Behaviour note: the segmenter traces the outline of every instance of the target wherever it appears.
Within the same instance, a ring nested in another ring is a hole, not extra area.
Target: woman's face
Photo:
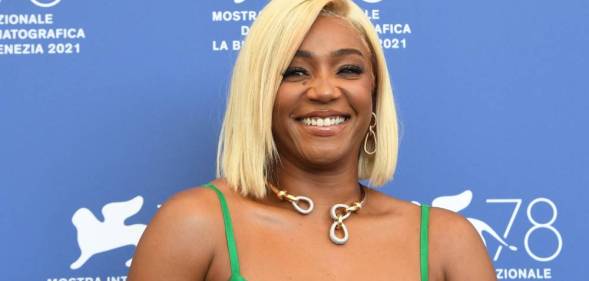
[[[283,76],[283,80],[278,90],[273,109],[272,129],[280,157],[307,167],[325,167],[340,164],[344,161],[356,161],[371,119],[372,103],[374,88],[374,75],[372,70],[371,55],[359,32],[344,20],[334,17],[320,16],[312,26]]]

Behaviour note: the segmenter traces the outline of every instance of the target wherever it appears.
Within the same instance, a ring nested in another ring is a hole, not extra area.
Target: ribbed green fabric
[[[234,236],[232,223],[229,210],[224,196],[220,190],[215,186],[211,182],[205,185],[215,191],[217,195],[220,202],[221,207],[224,221],[225,231],[230,260],[231,270],[231,276],[229,281],[247,281],[240,275],[240,267],[238,257],[237,249]]]
[[[430,206],[426,205],[421,205],[421,213],[420,236],[420,255],[421,281],[428,281],[428,233],[429,211]]]

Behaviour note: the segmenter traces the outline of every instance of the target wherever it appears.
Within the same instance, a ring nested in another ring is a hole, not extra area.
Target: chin
[[[341,165],[345,163],[345,161],[351,161],[350,153],[342,153],[348,150],[337,148],[332,147],[327,149],[319,149],[311,151],[307,153],[303,153],[305,161],[306,162],[315,167],[326,167]]]

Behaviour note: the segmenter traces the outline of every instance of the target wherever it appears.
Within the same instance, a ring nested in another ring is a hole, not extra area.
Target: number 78
[[[532,227],[528,229],[524,237],[524,244],[526,251],[530,257],[539,262],[547,262],[556,258],[562,249],[563,240],[559,231],[552,225],[556,220],[558,216],[558,211],[556,206],[550,199],[544,198],[536,198],[528,204],[526,212],[528,220],[532,225]],[[547,229],[553,233],[557,239],[558,247],[550,256],[544,257],[536,255],[531,249],[529,245],[529,239],[532,233],[538,229]],[[517,217],[520,207],[522,203],[522,199],[487,199],[486,202],[492,204],[512,204],[514,205],[512,213],[508,223],[502,235],[505,240],[508,237],[516,217]],[[532,211],[533,207],[539,203],[545,203],[551,208],[552,216],[548,222],[544,223],[539,223],[533,218]],[[492,260],[497,261],[504,246],[499,245]]]

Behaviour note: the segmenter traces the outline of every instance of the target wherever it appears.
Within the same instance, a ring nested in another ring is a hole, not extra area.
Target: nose
[[[326,103],[338,98],[341,94],[339,88],[327,77],[318,77],[312,80],[311,84],[307,92],[307,97],[311,100],[323,103]]]

